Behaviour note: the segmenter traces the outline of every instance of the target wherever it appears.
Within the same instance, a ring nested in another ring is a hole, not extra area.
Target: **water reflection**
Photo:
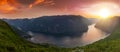
[[[94,27],[96,25],[94,24],[93,24],[89,26],[88,32],[85,33],[81,36],[83,37],[78,37],[72,38],[68,37],[58,38],[47,36],[41,34],[35,33],[32,34],[37,34],[33,36],[29,41],[36,43],[45,43],[54,44],[58,46],[67,47],[73,47],[86,45],[90,44],[104,38],[108,36],[107,33],[104,32]]]
[[[84,45],[92,43],[101,39],[103,39],[108,36],[109,36],[109,34],[105,32],[101,31],[101,30],[94,27],[96,25],[94,24],[92,25],[90,25],[87,33],[84,34],[81,39],[83,40],[81,40]]]

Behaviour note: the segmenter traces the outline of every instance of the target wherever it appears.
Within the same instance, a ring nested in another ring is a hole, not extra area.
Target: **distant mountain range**
[[[64,15],[60,16],[46,16],[30,19],[4,19],[4,21],[5,21],[9,24],[19,29],[20,30],[24,31],[22,32],[28,32],[26,33],[30,32],[39,33],[49,35],[51,36],[52,35],[56,37],[69,36],[74,37],[73,33],[74,34],[76,34],[76,36],[82,36],[80,34],[84,33],[82,32],[87,32],[88,28],[88,24],[89,25],[93,23],[91,19],[89,20],[81,16],[69,15]]]

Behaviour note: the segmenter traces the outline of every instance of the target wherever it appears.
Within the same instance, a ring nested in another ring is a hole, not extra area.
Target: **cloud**
[[[37,5],[41,5],[41,2],[43,5],[43,2],[45,6],[45,2],[47,4],[46,2],[49,2],[45,0],[1,0],[0,3],[0,13],[9,14],[21,11],[23,12],[26,8],[27,9],[33,8],[32,7]],[[23,9],[24,9],[24,10],[23,11]]]

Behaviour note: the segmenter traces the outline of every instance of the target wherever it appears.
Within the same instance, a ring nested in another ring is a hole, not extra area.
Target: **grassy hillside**
[[[118,27],[110,36],[104,39],[94,43],[93,44],[82,47],[80,48],[82,49],[86,52],[120,52],[120,44],[119,46],[120,42],[120,27]]]
[[[46,45],[39,45],[31,43],[25,40],[24,40],[15,34],[11,28],[8,24],[1,20],[0,21],[0,52],[71,52],[72,49],[60,48],[54,46]]]

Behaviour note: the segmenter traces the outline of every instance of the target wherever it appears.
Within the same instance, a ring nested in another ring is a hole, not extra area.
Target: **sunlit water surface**
[[[107,33],[100,30],[94,27],[96,25],[94,24],[91,25],[87,27],[89,27],[88,32],[84,33],[81,37],[77,37],[73,38],[67,37],[59,38],[55,38],[51,36],[52,37],[48,36],[45,36],[41,34],[35,33],[32,34],[36,34],[30,39],[28,40],[34,43],[47,43],[56,45],[62,47],[70,47],[83,46],[93,43],[101,39],[103,39],[108,36],[110,35],[108,34]]]

